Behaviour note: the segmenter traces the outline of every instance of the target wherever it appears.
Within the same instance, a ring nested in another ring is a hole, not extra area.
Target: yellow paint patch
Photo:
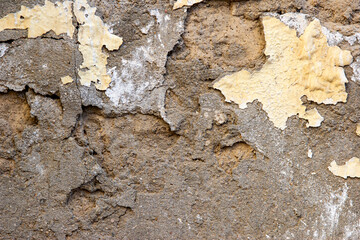
[[[173,9],[177,9],[182,7],[185,6],[192,6],[194,4],[202,2],[204,0],[177,0],[173,7]]]
[[[28,38],[35,38],[44,34],[52,30],[58,35],[62,34],[66,34],[72,38],[75,29],[72,23],[72,14],[71,3],[70,1],[60,2],[55,4],[47,0],[46,0],[44,6],[35,6],[33,9],[22,6],[20,11],[17,13],[9,14],[0,20],[0,31],[7,29],[28,29]]]
[[[64,85],[66,84],[74,82],[73,81],[73,79],[69,76],[64,76],[66,77],[62,77],[61,80]]]
[[[360,136],[360,123],[357,124],[356,134],[359,136]]]
[[[328,168],[334,175],[342,177],[346,179],[349,177],[353,178],[358,177],[360,178],[360,160],[359,158],[353,157],[344,165],[337,165],[337,163],[335,161],[331,162],[330,166]]]
[[[90,86],[93,81],[97,89],[104,90],[108,88],[111,81],[111,79],[107,72],[106,66],[107,62],[108,54],[102,51],[103,45],[110,51],[118,49],[122,43],[122,38],[119,37],[110,33],[109,28],[102,22],[101,18],[95,15],[96,9],[89,6],[86,0],[76,0],[74,7],[74,13],[80,25],[78,39],[80,43],[79,49],[83,56],[84,60],[78,73],[80,77],[81,85]]]
[[[275,126],[281,129],[285,129],[287,119],[291,116],[298,114],[300,118],[308,120],[308,127],[319,127],[323,119],[315,108],[306,112],[306,107],[302,105],[301,96],[307,96],[308,100],[318,103],[331,104],[335,104],[339,102],[346,102],[347,96],[345,89],[345,83],[348,82],[342,67],[351,63],[353,59],[350,52],[342,50],[338,46],[330,47],[328,46],[326,37],[322,34],[320,22],[315,20],[309,24],[300,38],[297,37],[295,30],[289,28],[279,20],[273,17],[263,17],[263,22],[266,44],[265,54],[270,57],[260,70],[251,73],[245,70],[224,77],[214,84],[214,88],[221,90],[228,102],[234,102],[238,104],[240,108],[247,108],[246,104],[258,99],[262,104],[264,109]]]

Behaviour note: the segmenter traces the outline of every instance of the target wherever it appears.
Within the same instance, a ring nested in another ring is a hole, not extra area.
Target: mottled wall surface
[[[72,0],[0,0],[0,239],[360,239],[360,67],[360,0],[355,0],[280,0],[242,0],[236,1],[200,0]],[[239,72],[252,78],[238,77],[226,83],[225,91],[216,89],[222,81]],[[300,115],[314,110],[322,119],[321,124],[310,124],[311,116]],[[334,88],[341,96],[339,101],[324,99],[318,101],[312,96],[334,96]],[[294,112],[271,107],[291,104],[288,109],[302,109]],[[266,28],[263,19],[270,19],[276,27]],[[311,22],[320,23],[307,34],[306,30]],[[275,84],[262,85],[264,79]],[[275,119],[285,116],[280,125]],[[291,35],[291,44],[283,44],[290,41],[285,32]],[[266,77],[253,77],[260,72]],[[278,68],[274,62],[283,62]]]

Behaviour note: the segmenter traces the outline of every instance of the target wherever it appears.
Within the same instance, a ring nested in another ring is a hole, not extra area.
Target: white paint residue
[[[308,25],[310,23],[309,20],[313,20],[318,18],[311,18],[309,15],[301,13],[288,13],[281,15],[274,13],[268,13],[265,15],[277,17],[285,24],[291,28],[295,29],[296,30],[298,35],[302,35],[303,34],[305,29]],[[353,35],[349,36],[344,36],[340,33],[335,31],[331,31],[325,27],[322,27],[322,32],[327,38],[327,39],[329,46],[335,46],[342,42],[343,40],[347,41],[350,45],[354,45],[357,41],[360,42],[360,33],[357,33]]]
[[[123,59],[122,63],[123,67],[120,73],[116,70],[116,67],[109,69],[108,73],[111,77],[112,81],[110,88],[106,90],[106,94],[114,104],[114,105],[119,106],[119,104],[127,104],[133,101],[138,101],[142,100],[144,94],[150,83],[146,82],[142,85],[136,85],[132,79],[132,77],[137,75],[141,75],[145,76],[144,70],[146,69],[144,66],[144,61],[141,59],[135,59],[140,56],[137,53],[134,59],[128,60]]]
[[[280,15],[279,18],[281,21],[291,28],[295,29],[299,35],[302,35],[304,32],[309,23],[309,22],[307,19],[308,15],[307,14],[297,13],[285,13],[287,14]]]
[[[3,43],[0,43],[0,58],[4,56],[7,49],[8,49],[7,44]]]
[[[345,36],[344,39],[348,42],[349,42],[350,45],[354,45],[356,41],[360,42],[360,33],[357,33],[351,36]]]
[[[327,39],[329,46],[335,46],[342,42],[344,40],[343,35],[338,32],[333,32],[326,28],[327,27],[322,27],[322,32],[327,38]]]
[[[149,31],[154,24],[154,22],[152,19],[146,26],[140,29],[140,31],[144,34],[148,34]]]
[[[351,78],[352,81],[360,83],[360,56],[355,59],[357,60],[353,62],[350,66],[353,70],[353,74]]]
[[[137,102],[142,101],[147,94],[149,92],[162,83],[163,79],[161,74],[149,69],[149,64],[153,64],[152,66],[163,68],[166,62],[166,56],[159,56],[157,51],[167,48],[168,42],[164,41],[168,35],[170,30],[169,22],[171,20],[169,15],[161,12],[157,9],[149,10],[150,15],[156,18],[156,27],[158,34],[152,36],[148,36],[143,46],[138,47],[131,52],[131,54],[121,59],[121,66],[111,68],[108,72],[111,78],[110,88],[109,88],[104,92],[110,99],[110,100],[115,106],[131,104],[133,102]],[[155,25],[155,18],[146,28],[141,30],[145,34],[149,29]]]
[[[358,220],[357,224],[349,226],[345,226],[344,240],[346,240],[359,239],[360,235],[360,220]],[[355,214],[353,214],[355,219],[356,217],[357,219],[357,215]]]
[[[320,239],[327,239],[334,234],[341,214],[346,201],[348,197],[348,189],[349,189],[346,183],[345,183],[344,187],[335,192],[331,193],[329,199],[325,202],[324,206],[325,210],[325,214],[322,214],[321,217],[322,223],[322,227]],[[316,237],[315,234],[314,237]]]
[[[151,11],[149,12],[151,16],[155,16],[157,20],[158,25],[159,24],[162,24],[165,18],[165,20],[166,20],[164,15],[160,13],[158,9],[151,9],[153,10],[149,10]]]
[[[9,47],[4,43],[0,43],[0,58],[4,56],[6,51]]]

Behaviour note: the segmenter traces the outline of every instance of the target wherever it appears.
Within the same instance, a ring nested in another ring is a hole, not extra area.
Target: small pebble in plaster
[[[360,56],[355,59],[357,60],[353,62],[350,66],[353,70],[353,74],[351,78],[352,81],[360,83]]]
[[[357,136],[360,136],[360,123],[357,124],[356,132]]]
[[[19,12],[7,15],[0,20],[0,31],[7,29],[28,29],[28,38],[35,38],[44,34],[52,30],[58,35],[62,34],[66,34],[72,38],[75,29],[72,23],[72,18],[71,1],[59,2],[55,4],[47,0],[46,0],[44,6],[36,6],[33,8],[28,8],[24,6],[21,6],[21,10]]]
[[[356,177],[360,177],[360,160],[359,158],[353,157],[344,165],[337,165],[337,163],[335,161],[331,162],[330,166],[328,168],[334,175],[339,176],[343,178],[347,179],[347,177],[355,178]]]
[[[311,149],[308,149],[308,157],[311,158],[313,157],[313,153]]]
[[[62,77],[61,80],[64,85],[66,84],[74,82],[73,81],[73,79],[69,76],[64,76],[66,77]]]
[[[174,10],[180,8],[184,6],[191,6],[197,3],[199,3],[203,1],[204,0],[177,0],[175,3],[173,8]]]
[[[269,57],[267,61],[259,71],[250,72],[245,70],[224,77],[215,83],[213,87],[220,90],[226,98],[226,102],[234,102],[238,104],[241,109],[246,108],[247,104],[257,99],[262,103],[264,109],[275,126],[283,130],[286,128],[286,122],[289,117],[298,114],[300,118],[308,120],[307,127],[317,127],[321,125],[323,118],[316,109],[306,111],[306,107],[302,104],[301,97],[306,95],[309,100],[319,103],[330,104],[335,104],[339,102],[346,102],[347,96],[345,85],[348,81],[342,67],[351,63],[353,59],[350,52],[342,50],[336,46],[329,47],[326,36],[322,33],[319,20],[314,20],[307,26],[302,35],[298,38],[294,29],[291,29],[279,20],[277,18],[266,16],[263,20],[266,44],[265,54]]]
[[[8,49],[7,44],[3,43],[0,43],[0,58],[4,56],[7,49]]]
[[[216,111],[214,116],[215,118],[215,122],[217,125],[221,125],[227,122],[227,120],[228,120],[226,115],[224,113],[217,111]]]

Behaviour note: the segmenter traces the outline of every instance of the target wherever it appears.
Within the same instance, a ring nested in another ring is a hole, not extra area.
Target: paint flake
[[[64,85],[66,84],[74,82],[73,81],[73,79],[69,76],[64,76],[66,77],[62,77],[61,80]]]
[[[360,178],[360,159],[355,157],[353,157],[344,165],[337,165],[336,161],[331,162],[330,166],[328,168],[334,175],[339,176],[343,178],[347,179],[347,177],[355,178],[356,177]]]
[[[185,6],[191,6],[197,3],[199,3],[203,1],[204,0],[177,0],[176,3],[175,3],[173,8],[174,10],[177,9],[181,8]]]
[[[263,22],[266,44],[265,54],[270,57],[260,71],[251,72],[244,70],[224,77],[214,84],[214,88],[218,89],[224,94],[227,102],[234,102],[238,104],[240,108],[247,108],[246,104],[258,99],[262,104],[264,109],[275,126],[283,130],[286,128],[286,122],[289,117],[298,114],[300,118],[308,120],[307,127],[317,127],[321,125],[323,118],[316,109],[306,111],[306,107],[302,104],[301,97],[306,95],[309,100],[319,103],[330,104],[335,104],[339,102],[346,102],[347,96],[345,89],[345,83],[348,82],[342,67],[351,63],[353,59],[350,52],[342,50],[336,46],[328,46],[326,37],[322,32],[322,27],[317,19],[313,21],[307,26],[302,35],[298,38],[295,30],[290,28],[276,18],[267,16],[263,18]]]
[[[360,136],[360,123],[357,124],[356,132],[357,136]]]

